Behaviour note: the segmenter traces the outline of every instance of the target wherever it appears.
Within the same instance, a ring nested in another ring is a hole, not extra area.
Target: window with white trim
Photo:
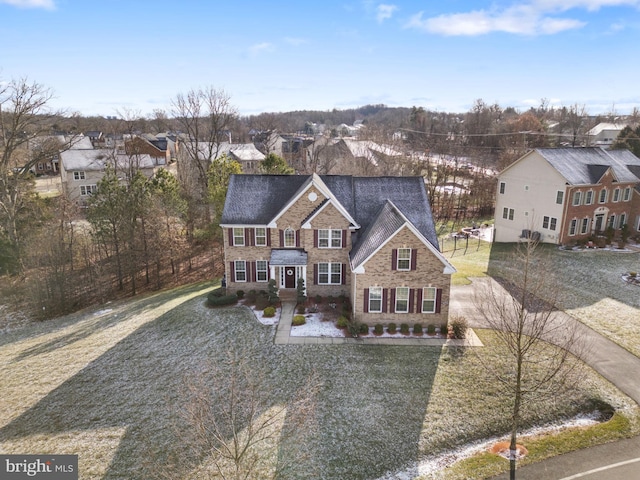
[[[318,248],[342,248],[342,230],[324,229],[318,229]]]
[[[245,235],[244,228],[233,228],[233,245],[236,246],[244,246],[245,244]]]
[[[499,187],[499,193],[504,195],[506,187],[506,183],[504,182],[500,182]]]
[[[613,194],[613,202],[618,202],[620,199],[620,188],[615,188]]]
[[[582,192],[580,191],[575,191],[573,195],[573,200],[572,205],[574,206],[578,206],[581,204],[582,198]]]
[[[97,190],[97,186],[95,185],[81,185],[80,188],[80,192],[81,196],[86,196],[94,194]]]
[[[624,189],[623,197],[623,201],[629,201],[631,196],[631,189],[632,188],[628,187]]]
[[[295,247],[296,245],[296,234],[294,230],[290,228],[286,228],[284,232],[284,247]]]
[[[607,193],[608,193],[606,188],[604,188],[600,191],[599,196],[599,203],[606,203],[607,199]]]
[[[594,194],[593,190],[590,190],[585,193],[585,200],[584,204],[587,205],[591,205],[593,202],[593,194]]]
[[[411,248],[399,248],[397,252],[397,270],[411,270]]]
[[[266,228],[262,227],[259,227],[255,229],[255,245],[258,246],[265,246],[267,245]]]
[[[572,219],[570,223],[569,234],[571,236],[575,235],[576,234],[577,226],[577,219]]]
[[[74,170],[73,175],[74,180],[84,180],[85,178],[85,172],[83,171],[75,171]]]
[[[369,294],[368,311],[371,313],[382,313],[382,287],[369,287]]]
[[[626,223],[626,213],[622,213],[620,216],[618,228],[622,229]]]
[[[409,287],[396,287],[395,310],[396,313],[408,313],[409,307]]]
[[[608,224],[607,226],[611,228],[615,228],[616,222],[616,217],[615,215],[611,215],[608,220]]]
[[[421,308],[423,313],[435,313],[436,309],[436,297],[437,289],[434,287],[425,287],[423,289],[422,304]]]
[[[557,191],[556,198],[556,204],[562,205],[564,197],[564,192],[562,191]]]
[[[246,265],[246,261],[242,260],[236,260],[234,263],[234,276],[236,282],[246,282],[247,280]]]
[[[268,282],[268,262],[265,260],[256,260],[256,282]]]
[[[329,285],[338,285],[342,283],[342,263],[318,263],[318,284]]]
[[[513,220],[514,218],[514,209],[512,208],[504,207],[503,210],[503,219]]]
[[[547,216],[543,216],[543,221],[542,228],[553,230],[556,230],[557,220],[556,218]]]
[[[588,232],[589,222],[589,218],[586,217],[582,219],[581,226],[581,231],[580,229],[581,234],[585,234]]]

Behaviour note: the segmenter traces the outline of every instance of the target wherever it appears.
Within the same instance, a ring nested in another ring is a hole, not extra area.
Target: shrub
[[[263,310],[270,305],[269,304],[267,293],[256,296],[255,305],[256,310]]]
[[[360,326],[359,322],[355,321],[348,321],[347,325],[347,329],[349,333],[352,337],[357,338],[360,332]]]
[[[400,326],[400,333],[407,335],[410,333],[409,326],[408,324],[404,323],[403,322]]]
[[[431,324],[428,324],[427,329],[427,334],[432,335],[436,334],[435,333],[435,325]]]
[[[226,288],[222,287],[218,287],[220,288],[215,289],[210,292],[209,292],[208,296],[213,297],[221,297],[226,295]]]
[[[305,292],[305,283],[303,278],[299,278],[297,281],[297,288],[296,286],[297,294],[297,303],[305,303],[307,298],[306,299]]]
[[[388,324],[387,329],[388,333],[393,334],[395,334],[397,331],[397,326],[394,322]]]
[[[213,292],[209,292],[207,299],[207,305],[212,307],[216,306],[220,306],[229,305],[237,303],[238,299],[237,295],[234,294],[221,296],[213,295]]]
[[[440,327],[440,334],[446,336],[448,335],[448,324],[446,323],[442,323]]]
[[[343,329],[347,327],[349,322],[346,316],[340,316],[338,319],[336,324],[337,328]]]
[[[316,303],[322,303],[322,296],[318,294],[318,295],[314,296],[316,297],[314,298]]]
[[[243,290],[238,290],[236,293],[238,299],[242,299],[244,297],[245,293]]]
[[[292,324],[293,326],[297,326],[304,325],[306,322],[306,317],[305,319],[304,315],[296,315],[293,317]]]
[[[382,335],[384,331],[384,328],[382,324],[376,324],[374,327],[374,334],[377,335]]]
[[[264,318],[265,317],[270,318],[275,316],[276,311],[275,307],[271,306],[267,306],[263,311]]]
[[[359,326],[359,333],[365,335],[369,333],[369,328],[367,324],[363,323],[362,322]]]
[[[270,305],[274,305],[279,302],[279,298],[277,293],[278,291],[277,285],[275,279],[270,279],[268,283],[268,285],[267,298]]]
[[[461,316],[458,316],[453,318],[451,322],[451,328],[454,339],[463,339],[466,337],[466,333],[468,326],[467,322],[465,318]]]
[[[414,325],[413,330],[414,335],[421,335],[423,334],[423,330],[422,325],[418,323]]]

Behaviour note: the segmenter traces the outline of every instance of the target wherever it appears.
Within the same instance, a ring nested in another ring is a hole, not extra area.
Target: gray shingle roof
[[[354,251],[362,247],[357,244],[365,239],[377,238],[387,230],[378,222],[396,222],[396,218],[387,205],[390,201],[438,251],[438,242],[433,219],[422,177],[357,177],[336,175],[320,177],[338,201],[361,227],[360,233]],[[222,225],[268,225],[299,190],[311,180],[311,176],[261,175],[232,175],[221,219]],[[365,235],[373,223],[377,225],[375,230]]]
[[[307,265],[307,253],[301,249],[272,249],[270,260],[270,265],[275,266],[286,266]]]
[[[372,255],[375,251],[401,227],[405,224],[405,220],[395,207],[390,201],[386,201],[376,216],[374,220],[359,237],[358,241],[350,253],[351,263],[355,266],[359,265]]]
[[[607,150],[597,148],[541,148],[535,150],[541,155],[572,185],[592,184],[597,183],[606,170],[610,167],[619,182],[637,182],[638,178],[628,167],[640,165],[640,159],[627,150]]]

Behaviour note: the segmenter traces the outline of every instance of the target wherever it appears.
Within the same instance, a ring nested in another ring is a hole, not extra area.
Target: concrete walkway
[[[447,339],[437,339],[411,336],[407,337],[399,336],[397,338],[383,337],[373,337],[361,338],[316,336],[312,337],[290,336],[292,320],[295,312],[296,302],[283,302],[274,342],[283,345],[307,345],[311,344],[320,345],[343,344],[380,345],[425,346],[437,347],[448,346],[483,346],[474,331],[470,329],[467,332],[467,338],[461,340]]]

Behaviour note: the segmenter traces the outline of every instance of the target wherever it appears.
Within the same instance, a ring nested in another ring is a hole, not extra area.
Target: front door
[[[296,288],[296,267],[290,266],[288,267],[283,267],[284,269],[284,275],[285,279],[284,284],[285,288],[289,289],[289,288],[293,289]]]
[[[595,232],[597,233],[601,232],[603,228],[604,216],[603,214],[596,214],[595,219],[596,219],[595,224]]]

